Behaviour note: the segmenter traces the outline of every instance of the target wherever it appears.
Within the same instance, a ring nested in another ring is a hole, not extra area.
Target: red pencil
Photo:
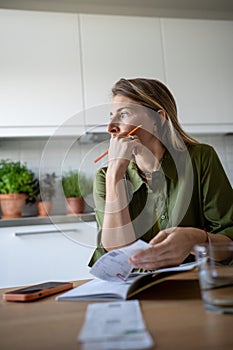
[[[104,152],[94,160],[95,163],[99,161],[101,159],[108,154],[108,150],[107,150]],[[128,136],[132,135],[140,128],[141,128],[142,125],[140,125],[136,127],[129,132],[126,136]]]

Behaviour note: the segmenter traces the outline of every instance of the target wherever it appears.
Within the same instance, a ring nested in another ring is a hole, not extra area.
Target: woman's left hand
[[[130,257],[129,262],[134,268],[140,268],[148,270],[154,270],[165,267],[172,266],[176,266],[181,264],[190,253],[194,245],[199,242],[204,242],[205,238],[202,230],[196,228],[188,227],[173,227],[161,231],[149,242],[151,246],[144,250],[136,253]]]

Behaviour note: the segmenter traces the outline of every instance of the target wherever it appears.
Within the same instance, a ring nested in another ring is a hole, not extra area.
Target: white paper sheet
[[[89,272],[94,275],[94,276],[103,280],[111,281],[120,280],[118,279],[126,280],[132,270],[132,266],[129,264],[128,260],[132,255],[141,250],[147,249],[150,245],[142,240],[138,240],[131,245],[115,250],[111,251],[105,254],[97,260]]]
[[[178,266],[170,267],[163,268],[151,271],[151,272],[155,273],[170,272],[176,272],[189,271],[193,269],[197,266],[198,266],[198,264],[195,260],[195,262],[191,262],[182,264]],[[147,274],[147,272],[131,272],[128,277],[134,277],[142,275]]]
[[[87,308],[85,320],[83,327],[79,335],[78,340],[84,343],[84,349],[102,349],[141,349],[150,347],[153,345],[153,341],[147,330],[143,319],[138,300],[129,301],[110,303],[101,303],[89,304]]]
[[[92,280],[64,293],[64,294],[57,296],[55,300],[94,300],[99,301],[104,300],[102,301],[111,300],[123,300],[127,298],[127,293],[129,286],[129,284],[133,282],[135,278],[130,279],[130,281],[125,282],[118,279],[117,282],[112,282],[101,280],[97,278]]]

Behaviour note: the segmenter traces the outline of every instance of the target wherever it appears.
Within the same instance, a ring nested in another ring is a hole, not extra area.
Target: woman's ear
[[[153,131],[155,136],[164,132],[162,130],[164,129],[165,121],[167,120],[166,113],[164,110],[161,109],[157,111],[157,122],[155,122]]]
[[[166,112],[164,110],[160,109],[156,112],[160,114],[161,118],[161,126],[163,126],[167,118],[166,116]]]

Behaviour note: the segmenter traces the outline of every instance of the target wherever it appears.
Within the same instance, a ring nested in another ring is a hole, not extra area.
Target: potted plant
[[[22,216],[22,212],[25,202],[32,203],[34,202],[37,195],[38,191],[36,184],[35,174],[27,167],[26,163],[22,163],[19,161],[15,162],[9,159],[3,160],[0,161],[0,200],[2,215],[2,219],[18,218]]]
[[[66,205],[67,215],[72,215],[82,213],[84,212],[84,197],[91,193],[93,186],[93,182],[91,178],[82,173],[75,170],[71,170],[62,177],[62,185],[64,194],[66,198]]]
[[[39,193],[37,198],[38,216],[46,216],[50,215],[51,211],[52,203],[52,198],[54,197],[56,190],[55,188],[57,175],[56,177],[55,172],[51,173],[52,174],[47,173],[43,176],[42,176],[38,182],[39,188]]]

